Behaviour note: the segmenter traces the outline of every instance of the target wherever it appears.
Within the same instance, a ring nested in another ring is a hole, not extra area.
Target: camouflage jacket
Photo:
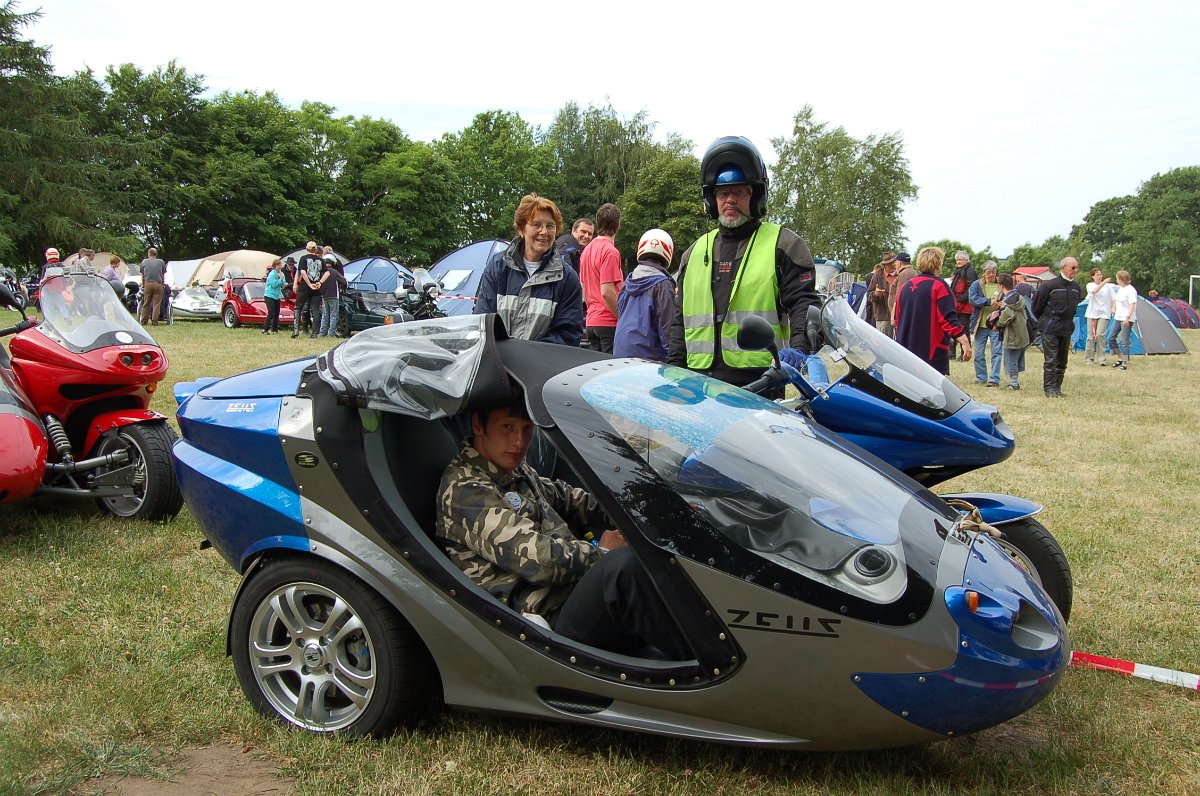
[[[578,527],[588,527],[591,520],[605,521],[594,499],[585,490],[540,476],[524,462],[510,476],[482,456],[468,443],[444,471],[439,490],[437,535],[452,560],[469,577],[501,601],[520,611],[547,613],[561,606],[578,580],[602,555],[601,549],[575,537],[564,516]]]

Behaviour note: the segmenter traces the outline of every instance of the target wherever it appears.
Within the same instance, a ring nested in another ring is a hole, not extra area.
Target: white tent
[[[173,260],[167,263],[166,276],[167,283],[174,289],[178,289],[189,286],[193,280],[193,276],[201,263],[203,262],[203,258],[190,260]]]
[[[262,251],[242,249],[215,254],[203,259],[193,273],[191,280],[205,286],[215,284],[228,275],[243,276],[255,278],[264,278],[269,265],[278,255]]]

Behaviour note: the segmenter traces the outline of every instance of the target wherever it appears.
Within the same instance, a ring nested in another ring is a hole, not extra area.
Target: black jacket
[[[1039,328],[1042,333],[1061,337],[1073,335],[1077,306],[1083,297],[1083,290],[1079,284],[1060,276],[1043,281],[1039,286],[1033,300],[1033,312],[1039,323]]]

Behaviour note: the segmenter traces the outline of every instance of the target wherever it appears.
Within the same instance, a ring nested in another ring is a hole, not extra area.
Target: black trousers
[[[263,331],[268,331],[277,332],[279,324],[280,299],[268,297],[264,297],[267,313],[263,326]]]
[[[1042,340],[1044,359],[1044,390],[1050,392],[1060,391],[1066,369],[1071,343],[1070,335],[1065,336],[1043,333]]]
[[[589,347],[593,350],[611,354],[614,349],[615,327],[608,327],[588,326],[586,330]]]
[[[625,547],[610,551],[584,575],[556,615],[549,620],[556,632],[585,644],[621,654],[639,655],[648,645],[658,649],[671,660],[690,660],[692,654],[646,571],[630,548]]]
[[[312,309],[315,304],[317,318],[320,318],[320,294],[309,291],[303,287],[297,291],[293,328],[297,332],[304,328],[308,328],[315,333],[317,331],[311,320]]]

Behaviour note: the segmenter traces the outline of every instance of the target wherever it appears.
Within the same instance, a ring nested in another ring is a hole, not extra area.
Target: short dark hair
[[[998,284],[1006,289],[1012,289],[1014,286],[1013,274],[1005,272],[998,275]]]
[[[621,217],[621,213],[619,209],[615,204],[610,203],[606,203],[597,210],[596,217],[596,231],[598,235],[615,235],[619,229]]]
[[[472,413],[478,416],[482,427],[486,430],[494,413],[504,410],[508,411],[511,415],[524,420],[531,420],[524,398],[523,394],[514,396],[509,403],[492,406]]]

